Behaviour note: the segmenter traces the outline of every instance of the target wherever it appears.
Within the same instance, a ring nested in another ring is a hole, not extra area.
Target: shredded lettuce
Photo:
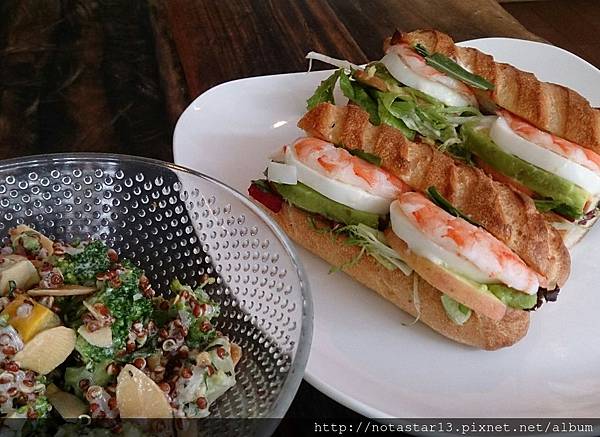
[[[412,141],[417,133],[426,141],[457,158],[469,162],[471,156],[469,150],[463,146],[463,139],[460,134],[460,126],[482,116],[478,109],[472,106],[456,107],[447,106],[440,101],[418,90],[403,85],[391,76],[383,64],[376,62],[368,65],[364,70],[367,74],[367,79],[355,77],[356,69],[350,68],[346,70],[341,68],[320,84],[315,93],[308,101],[309,109],[324,101],[334,103],[333,92],[338,79],[341,91],[349,100],[369,113],[370,122],[376,125],[387,124],[399,130]],[[383,80],[384,86],[369,85],[368,77],[376,76],[380,84]],[[380,91],[383,87],[387,91]]]
[[[482,115],[475,107],[452,107],[446,106],[441,102],[419,91],[409,87],[395,87],[393,91],[384,92],[374,91],[378,102],[383,108],[379,110],[387,114],[387,116],[381,117],[382,121],[405,132],[403,128],[398,126],[399,121],[408,129],[415,132],[437,144],[439,149],[446,151],[457,157],[464,159],[468,158],[467,152],[461,145],[462,141],[458,128],[465,123]]]
[[[374,258],[385,267],[390,270],[399,269],[407,276],[412,273],[412,269],[402,260],[397,252],[388,246],[383,232],[366,225],[362,224],[344,226],[335,230],[336,233],[344,233],[348,235],[346,242],[347,244],[359,246],[362,249],[359,257],[366,253]],[[359,258],[354,261],[355,264]]]

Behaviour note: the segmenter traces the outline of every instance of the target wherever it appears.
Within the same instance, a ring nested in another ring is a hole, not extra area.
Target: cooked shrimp
[[[480,272],[476,277],[471,279],[489,283],[500,282],[518,290],[531,294],[536,293],[543,278],[530,268],[509,248],[486,231],[471,224],[465,220],[451,215],[433,203],[420,193],[410,192],[401,195],[392,205],[392,216],[401,215],[407,218],[409,224],[425,236],[427,240],[452,255],[451,260],[459,259],[462,268],[466,260],[467,269],[457,268],[457,262],[449,261],[449,268],[455,268],[464,274],[475,270]],[[481,280],[481,275],[487,280]]]
[[[403,192],[408,191],[409,187],[396,177],[377,166],[350,154],[347,150],[337,147],[330,143],[319,139],[307,137],[298,139],[291,147],[299,161],[326,177],[340,181],[361,189],[373,195],[389,199],[393,199]]]
[[[461,95],[471,106],[478,106],[477,100],[469,87],[462,82],[451,77],[439,71],[427,64],[425,59],[406,43],[400,43],[389,47],[387,53],[394,53],[399,56],[402,61],[415,73],[424,78],[441,84],[453,91]],[[413,86],[411,84],[406,85]]]
[[[519,117],[504,110],[500,110],[497,114],[505,119],[508,124],[513,131],[523,138],[549,150],[562,156],[600,175],[600,155],[589,149],[585,148],[567,140],[560,138],[550,133],[542,131]]]

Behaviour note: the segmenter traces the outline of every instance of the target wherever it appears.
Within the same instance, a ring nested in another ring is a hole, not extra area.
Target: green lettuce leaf
[[[339,72],[340,88],[342,92],[349,100],[362,108],[369,113],[371,123],[375,125],[379,125],[380,121],[377,102],[367,91],[367,87],[355,81],[351,80],[349,75],[342,71]]]
[[[343,70],[336,70],[334,73],[324,80],[319,85],[312,96],[307,100],[307,109],[310,110],[319,104],[324,102],[335,103],[333,92],[340,73]]]

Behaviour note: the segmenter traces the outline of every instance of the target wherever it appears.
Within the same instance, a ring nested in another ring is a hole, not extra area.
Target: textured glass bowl
[[[243,357],[238,366],[237,384],[211,407],[212,417],[239,418],[280,418],[285,414],[296,392],[303,375],[311,343],[313,314],[308,282],[295,252],[286,237],[265,213],[242,195],[222,183],[194,171],[158,161],[125,156],[92,154],[70,154],[38,156],[0,162],[0,235],[6,236],[8,229],[19,224],[27,224],[52,238],[67,241],[75,239],[100,239],[144,269],[157,291],[164,291],[175,276],[192,287],[199,285],[201,276],[206,273],[218,278],[206,291],[222,305],[217,327],[243,348]]]

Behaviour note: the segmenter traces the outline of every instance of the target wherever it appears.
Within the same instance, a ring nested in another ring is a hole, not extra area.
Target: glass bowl
[[[199,285],[201,276],[207,272],[218,279],[207,291],[222,307],[216,327],[243,348],[243,357],[237,368],[237,384],[218,400],[211,409],[211,418],[281,418],[287,410],[300,384],[307,361],[312,335],[313,313],[308,281],[293,247],[271,218],[244,196],[220,182],[194,171],[159,161],[128,156],[93,154],[57,154],[0,161],[0,235],[6,236],[9,228],[21,224],[27,224],[52,238],[65,241],[94,238],[102,240],[143,269],[158,292],[167,290],[170,281],[176,277],[193,287]]]

